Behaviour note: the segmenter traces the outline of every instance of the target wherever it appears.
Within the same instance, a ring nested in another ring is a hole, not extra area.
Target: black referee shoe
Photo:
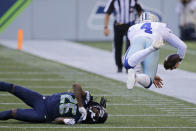
[[[122,68],[118,67],[118,68],[117,72],[120,73],[122,72]]]

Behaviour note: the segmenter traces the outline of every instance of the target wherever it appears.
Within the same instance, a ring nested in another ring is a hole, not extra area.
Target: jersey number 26
[[[75,99],[70,95],[68,94],[64,94],[66,95],[61,95],[60,101],[59,112],[61,115],[64,115],[70,112],[70,110],[72,115],[76,115],[77,105],[76,106],[77,103]],[[67,102],[64,101],[68,100],[67,101]]]

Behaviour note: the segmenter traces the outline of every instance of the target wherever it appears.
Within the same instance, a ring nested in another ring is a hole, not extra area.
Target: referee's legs
[[[122,72],[122,66],[123,68],[122,59],[122,52],[123,38],[123,33],[120,28],[120,26],[114,25],[114,48],[115,56],[115,60],[118,70],[118,72]]]

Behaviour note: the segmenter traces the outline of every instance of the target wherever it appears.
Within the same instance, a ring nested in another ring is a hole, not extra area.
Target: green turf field
[[[187,50],[185,58],[179,68],[185,70],[193,72],[196,72],[196,59],[195,61],[196,55],[196,42],[185,42],[187,45]],[[94,47],[110,51],[112,51],[112,42],[81,42],[79,43]],[[176,53],[177,50],[169,45],[167,43],[165,47],[164,45],[164,47],[160,49],[160,55],[159,53],[160,60],[159,58],[159,63],[162,64],[164,59],[165,59],[166,56],[172,53]],[[125,50],[124,51],[125,53]]]
[[[25,130],[56,131],[60,130],[79,131],[91,130],[96,131],[120,131],[131,131],[129,130],[138,131],[161,131],[165,130],[170,131],[196,131],[196,105],[177,99],[163,95],[158,94],[142,88],[135,88],[131,91],[126,89],[124,83],[106,78],[101,76],[90,73],[55,62],[44,59],[19,51],[10,49],[0,46],[0,80],[15,83],[34,90],[46,95],[71,90],[72,82],[79,82],[85,90],[90,90],[98,102],[100,97],[104,96],[108,99],[107,108],[109,115],[108,121],[104,124],[90,125],[80,124],[73,126],[50,124],[35,124],[17,121],[16,120],[0,121],[0,131],[21,130]],[[14,108],[30,108],[25,105],[17,98],[5,92],[0,92],[0,111],[2,111]]]

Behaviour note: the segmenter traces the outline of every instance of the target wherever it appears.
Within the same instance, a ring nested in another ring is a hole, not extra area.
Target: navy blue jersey
[[[76,99],[73,93],[69,92],[66,92],[62,93],[58,93],[51,96],[47,96],[46,103],[47,112],[49,120],[52,121],[56,118],[59,117],[70,117],[74,118],[76,122],[80,119],[81,115],[78,109],[78,107]],[[83,100],[83,104],[85,107],[87,103],[85,103],[86,97],[84,97]]]

